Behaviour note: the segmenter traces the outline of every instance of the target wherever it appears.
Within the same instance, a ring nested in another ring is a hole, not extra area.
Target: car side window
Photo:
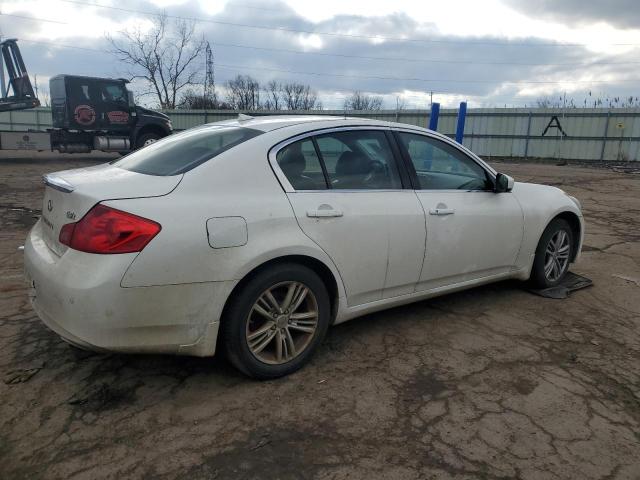
[[[75,79],[70,79],[68,82],[68,94],[69,98],[76,102],[86,102],[91,101],[90,93],[88,84],[83,83],[79,80]]]
[[[201,126],[168,136],[152,144],[137,150],[122,158],[113,162],[114,166],[131,171],[148,175],[165,176],[178,175],[189,171],[230,149],[263,133],[262,131],[242,127],[224,126]]]
[[[416,172],[420,188],[424,190],[439,189],[488,190],[492,188],[491,184],[484,169],[472,159],[459,150],[443,141],[425,136],[398,131],[401,142],[409,156]]]
[[[278,165],[292,186],[296,190],[322,190],[327,188],[325,179],[320,162],[311,139],[306,139],[289,144],[278,152],[276,158]]]
[[[402,185],[398,169],[391,149],[384,132],[379,130],[353,130],[334,132],[317,136],[316,140],[320,154],[325,166],[331,189],[401,189]]]
[[[121,85],[115,84],[105,84],[102,93],[102,97],[103,101],[123,102],[127,102],[127,97],[126,93],[124,89]]]

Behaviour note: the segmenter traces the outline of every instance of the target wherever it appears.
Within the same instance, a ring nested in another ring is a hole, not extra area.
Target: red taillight
[[[141,251],[161,229],[160,224],[148,219],[99,204],[91,209],[80,221],[64,225],[60,230],[59,241],[73,249],[90,253],[105,254],[128,253]]]

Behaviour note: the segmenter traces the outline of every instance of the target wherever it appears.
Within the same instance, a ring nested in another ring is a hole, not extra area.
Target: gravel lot
[[[77,478],[416,479],[516,478],[523,479],[640,479],[640,175],[585,168],[537,164],[498,164],[499,169],[521,180],[557,185],[583,201],[588,229],[582,259],[572,270],[594,279],[595,285],[564,300],[542,299],[523,290],[521,283],[505,282],[375,314],[333,328],[310,365],[288,378],[261,383],[245,379],[219,358],[200,359],[165,356],[98,355],[73,349],[42,325],[29,306],[22,280],[22,253],[18,251],[41,206],[41,173],[97,163],[105,158],[40,155],[24,155],[20,158],[0,158],[0,375],[0,479]]]

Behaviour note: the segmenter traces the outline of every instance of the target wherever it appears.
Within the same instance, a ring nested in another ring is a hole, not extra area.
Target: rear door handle
[[[313,218],[322,218],[339,217],[343,217],[343,212],[339,210],[335,209],[329,205],[323,204],[316,209],[307,211],[307,216]]]
[[[455,213],[455,210],[451,208],[434,208],[429,210],[429,214],[432,215],[436,215],[440,216],[451,215]]]
[[[307,213],[307,217],[318,218],[341,217],[343,216],[343,212],[336,210],[309,210]]]

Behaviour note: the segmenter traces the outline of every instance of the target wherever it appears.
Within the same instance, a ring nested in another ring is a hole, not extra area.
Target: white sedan
[[[529,280],[540,288],[558,284],[579,254],[584,232],[580,203],[556,187],[522,183],[496,171],[469,150],[440,134],[419,127],[371,120],[319,116],[241,117],[237,120],[209,124],[172,135],[112,163],[46,175],[42,216],[30,232],[25,247],[25,265],[34,309],[46,325],[70,343],[83,348],[123,352],[160,352],[211,357],[220,347],[236,367],[257,379],[279,377],[300,368],[319,346],[329,326],[368,313],[507,278]]]

